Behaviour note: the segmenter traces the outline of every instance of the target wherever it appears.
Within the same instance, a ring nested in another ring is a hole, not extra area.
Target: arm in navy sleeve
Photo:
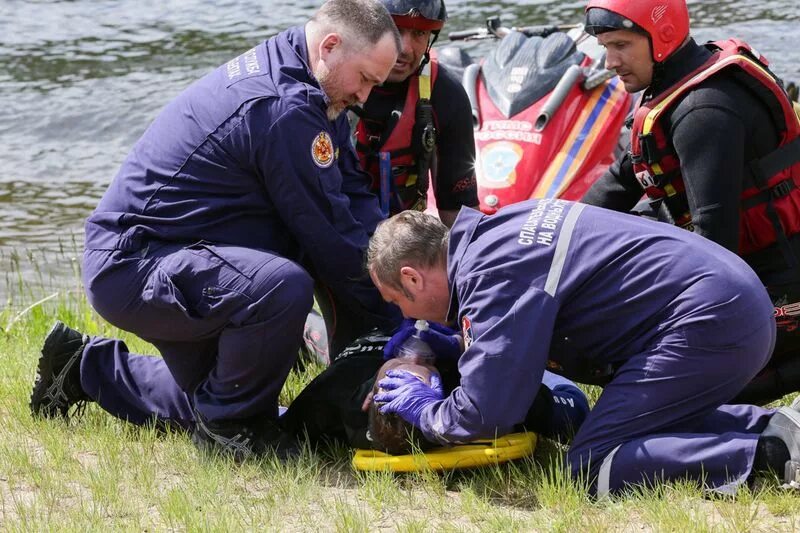
[[[624,155],[616,160],[609,168],[589,189],[584,195],[581,202],[617,211],[626,212],[630,211],[643,196],[645,192],[636,180],[628,150]]]
[[[739,200],[742,190],[746,128],[741,119],[731,110],[725,107],[712,105],[698,106],[691,104],[692,95],[688,96],[673,115],[671,138],[680,163],[695,232],[737,253],[739,245]],[[692,109],[687,114],[680,113],[684,106]]]
[[[343,177],[335,160],[326,166],[316,163],[312,156],[312,146],[321,132],[327,133],[333,141],[334,149],[347,147],[336,146],[338,138],[322,109],[315,105],[302,105],[288,110],[273,123],[266,135],[266,147],[258,155],[257,164],[263,173],[262,178],[267,191],[292,235],[310,260],[319,279],[345,300],[357,302],[364,311],[383,316],[387,314],[388,308],[363,270],[363,254],[368,242],[367,228],[353,215],[351,200],[344,192]]]
[[[540,289],[530,288],[522,294],[516,294],[505,287],[506,281],[489,276],[480,276],[465,281],[464,287],[459,287],[461,305],[459,315],[469,317],[473,341],[459,360],[460,384],[449,397],[426,408],[422,413],[420,428],[427,439],[445,444],[464,442],[478,438],[486,438],[508,433],[516,423],[523,420],[539,389],[547,359],[557,308],[555,300]]]
[[[370,237],[377,225],[383,218],[376,195],[370,189],[372,178],[362,170],[357,155],[350,139],[350,129],[345,113],[336,121],[336,129],[339,137],[334,141],[339,149],[338,167],[342,176],[342,193],[348,197],[350,202],[350,210],[353,215],[361,224]]]

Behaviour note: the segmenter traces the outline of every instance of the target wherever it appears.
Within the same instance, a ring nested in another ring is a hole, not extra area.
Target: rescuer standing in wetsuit
[[[402,49],[385,83],[375,87],[362,108],[353,108],[354,119],[358,120],[355,131],[356,148],[363,168],[373,177],[372,190],[380,197],[386,216],[407,209],[425,210],[428,188],[433,187],[439,218],[450,227],[461,206],[478,206],[477,185],[474,171],[475,153],[471,108],[467,95],[459,79],[444,65],[439,62],[431,48],[446,20],[446,10],[443,0],[381,0],[390,13],[401,35]]]
[[[583,196],[584,203],[629,212],[645,193],[659,218],[704,236],[739,254],[756,272],[773,300],[778,329],[778,341],[770,363],[737,398],[738,402],[763,403],[800,389],[800,188],[800,122],[782,86],[766,66],[766,60],[745,43],[732,39],[699,46],[689,35],[689,16],[685,0],[590,0],[586,10],[585,28],[607,49],[606,66],[617,73],[629,92],[644,91],[633,116],[630,150]]]

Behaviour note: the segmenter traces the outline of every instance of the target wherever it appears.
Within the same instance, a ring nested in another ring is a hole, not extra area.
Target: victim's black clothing
[[[368,416],[361,408],[363,402],[373,387],[377,372],[384,363],[383,349],[389,337],[376,331],[352,343],[292,401],[287,411],[280,419],[282,427],[290,433],[300,436],[307,436],[309,441],[316,444],[331,440],[341,442],[355,448],[370,449],[380,447],[370,440],[368,433]],[[541,387],[523,422],[519,426],[549,438],[567,440],[577,430],[588,412],[588,406],[582,392],[573,384],[561,384],[551,388],[552,384]],[[437,362],[444,389],[448,393],[458,386],[460,378],[455,362]]]

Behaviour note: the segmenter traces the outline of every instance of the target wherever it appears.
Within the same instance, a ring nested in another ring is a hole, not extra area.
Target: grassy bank
[[[744,490],[734,498],[709,499],[690,484],[672,484],[653,491],[641,490],[605,502],[594,502],[560,470],[564,448],[542,440],[533,458],[507,465],[442,475],[428,472],[406,475],[353,472],[348,449],[306,450],[300,460],[284,466],[267,460],[240,465],[200,455],[182,433],[166,434],[117,421],[91,404],[82,417],[67,423],[30,419],[28,400],[41,341],[56,317],[87,333],[123,337],[134,352],[154,353],[150,346],[109,326],[92,312],[78,291],[66,291],[31,307],[19,304],[0,313],[0,358],[0,529],[12,531],[70,530],[191,531],[267,530],[406,531],[649,531],[788,531],[800,529],[799,494],[777,490],[775,483],[765,483],[753,491]],[[284,390],[283,402],[289,403],[314,372],[293,375]]]

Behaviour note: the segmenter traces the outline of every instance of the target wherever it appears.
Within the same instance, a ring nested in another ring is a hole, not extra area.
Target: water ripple
[[[73,261],[47,260],[70,248],[73,252],[81,247],[83,222],[107,186],[130,147],[162,107],[192,81],[223,62],[286,27],[304,22],[320,1],[226,0],[211,3],[199,0],[4,0],[0,15],[0,159],[3,163],[0,179],[0,264],[26,250],[35,250],[53,272],[72,278]],[[788,80],[800,80],[800,53],[796,0],[690,0],[694,34],[701,40],[738,36],[750,42],[771,59],[773,70]],[[486,18],[498,14],[507,25],[579,22],[585,1],[531,0],[510,1],[448,0],[449,28],[458,29],[483,25]],[[488,42],[468,45],[474,55],[488,49]],[[40,266],[16,267],[35,272]]]

